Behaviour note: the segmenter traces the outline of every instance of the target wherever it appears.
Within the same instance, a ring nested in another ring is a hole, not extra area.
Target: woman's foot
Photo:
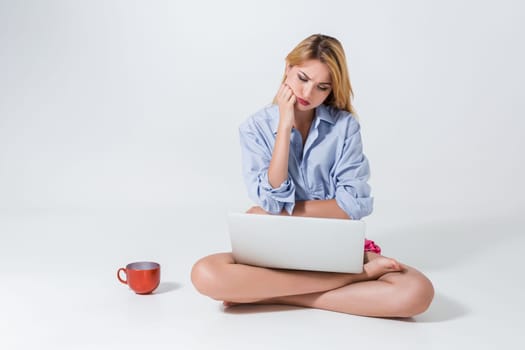
[[[394,259],[385,257],[380,255],[377,255],[372,258],[369,255],[366,260],[368,261],[363,266],[364,272],[370,280],[378,278],[387,273],[401,271],[402,269],[401,264]]]
[[[241,303],[232,302],[228,301],[223,301],[223,305],[226,309],[227,308],[241,304]]]

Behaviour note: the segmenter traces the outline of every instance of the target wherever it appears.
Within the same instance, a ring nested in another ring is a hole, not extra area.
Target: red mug
[[[154,291],[158,286],[160,282],[160,264],[153,262],[134,262],[127,265],[126,268],[119,268],[117,272],[117,277],[120,282],[128,285],[136,294],[148,294]],[[121,279],[121,272],[125,273],[127,279]]]

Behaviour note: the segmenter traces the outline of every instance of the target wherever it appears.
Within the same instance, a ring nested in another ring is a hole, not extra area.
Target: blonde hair
[[[340,42],[336,39],[326,35],[318,34],[314,34],[301,41],[286,57],[286,66],[294,66],[300,64],[308,60],[316,59],[327,65],[332,79],[332,90],[324,102],[324,104],[335,107],[342,110],[345,110],[357,116],[351,101],[353,97],[353,93],[350,81],[344,50]],[[286,81],[286,69],[282,81]]]

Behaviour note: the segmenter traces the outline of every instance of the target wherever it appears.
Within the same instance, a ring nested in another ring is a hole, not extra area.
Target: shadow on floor
[[[175,290],[179,289],[183,286],[182,285],[174,282],[161,282],[159,286],[155,291],[153,294],[161,294],[168,293]]]
[[[456,300],[442,294],[437,293],[434,298],[432,303],[428,310],[424,313],[414,318],[416,323],[434,323],[448,321],[460,318],[466,315],[470,312],[468,308],[461,304]]]
[[[436,294],[432,303],[428,310],[422,314],[411,318],[389,318],[389,319],[402,322],[417,323],[436,323],[449,321],[463,317],[469,313],[468,309],[457,301],[445,295],[436,293]]]
[[[430,308],[422,314],[411,318],[388,318],[394,321],[417,323],[435,323],[448,321],[463,317],[469,313],[468,309],[455,300],[442,294],[436,294]],[[306,308],[288,305],[280,305],[274,304],[268,305],[244,304],[225,308],[221,306],[226,314],[247,314],[262,313],[277,312],[297,310],[305,310]]]
[[[224,312],[228,314],[248,314],[261,313],[278,312],[305,309],[297,306],[287,305],[270,304],[266,305],[248,304],[244,304],[242,305],[238,305],[229,307],[225,307],[221,306]]]

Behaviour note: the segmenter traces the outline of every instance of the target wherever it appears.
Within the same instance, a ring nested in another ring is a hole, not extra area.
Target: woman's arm
[[[373,198],[371,195],[371,189],[367,181],[370,176],[370,170],[368,161],[363,152],[360,131],[360,125],[353,117],[349,116],[346,120],[348,123],[343,147],[340,158],[337,159],[333,169],[336,189],[335,198],[338,204],[347,214],[351,218],[358,220],[370,214],[373,209]]]
[[[278,188],[288,177],[288,167],[289,149],[291,134],[291,127],[283,126],[280,122],[279,124],[276,139],[268,172],[268,180],[270,185],[274,188]]]
[[[330,199],[328,200],[318,200],[296,201],[292,216],[313,217],[345,219],[351,219],[346,213],[345,211],[340,208],[335,199]],[[265,210],[258,206],[254,206],[247,211],[247,213],[258,214],[268,214]],[[284,215],[289,216],[287,212],[283,210],[280,215]]]
[[[270,185],[274,188],[278,188],[288,177],[288,165],[290,138],[294,120],[294,106],[296,99],[291,89],[286,84],[282,84],[277,94],[277,100],[279,108],[279,122],[278,129],[271,160],[268,171],[268,180]]]

